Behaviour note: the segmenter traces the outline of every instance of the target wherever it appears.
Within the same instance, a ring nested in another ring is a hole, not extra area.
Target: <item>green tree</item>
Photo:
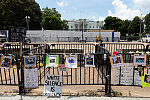
[[[67,30],[68,28],[67,21],[65,20],[61,20],[61,15],[57,10],[56,12],[56,8],[53,8],[51,9],[47,7],[45,8],[43,8],[42,14],[42,18],[41,27],[42,25],[43,29],[48,30]]]
[[[140,30],[140,22],[141,24],[141,34],[143,31],[143,27],[144,29],[143,23],[141,23],[141,19],[137,16],[135,17],[134,18],[129,26],[129,30],[130,36],[132,34],[134,36],[139,36]]]
[[[0,4],[0,8],[1,16],[0,14],[1,21],[0,26],[1,26],[0,28],[2,29],[6,28],[7,30],[9,26],[23,27],[27,27],[27,25],[26,21],[25,16],[30,16],[30,21],[29,25],[30,29],[41,29],[40,22],[41,24],[41,15],[42,15],[39,4],[36,3],[35,0],[1,0]]]
[[[127,36],[125,35],[129,33],[129,26],[131,22],[130,20],[123,20],[121,26],[120,25],[120,30],[121,36]]]
[[[103,21],[105,21],[104,28],[104,29],[108,30],[112,30],[119,31],[120,29],[120,25],[121,27],[122,20],[116,17],[109,16]]]
[[[144,24],[146,25],[145,30],[146,33],[150,33],[150,13],[146,15],[144,19]]]

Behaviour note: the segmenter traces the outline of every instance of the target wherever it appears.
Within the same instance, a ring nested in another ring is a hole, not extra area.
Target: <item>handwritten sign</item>
[[[57,97],[58,96],[62,96],[62,83],[63,85],[62,80],[62,76],[58,75],[51,75],[47,74],[49,75],[45,75],[45,80],[44,91],[44,95],[52,96]]]
[[[121,74],[120,72],[120,68],[114,68],[114,84],[119,84],[119,75],[120,77],[120,84],[127,85],[134,85],[132,84],[137,85],[141,85],[141,76],[140,76],[138,71],[136,69],[135,71],[132,63],[125,63],[125,67],[121,67]],[[133,75],[133,69],[134,71],[134,76]],[[133,76],[134,78],[134,79],[133,81]]]
[[[24,68],[24,87],[27,88],[38,88],[38,69],[37,68],[27,69],[29,68]]]

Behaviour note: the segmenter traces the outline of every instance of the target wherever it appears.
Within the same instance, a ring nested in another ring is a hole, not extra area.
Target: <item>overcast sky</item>
[[[70,20],[75,19],[86,18],[92,20],[104,20],[107,16],[111,16],[118,17],[124,20],[125,19],[133,19],[133,17],[138,16],[143,16],[149,13],[150,13],[150,0],[36,0],[36,2],[40,4],[41,9],[46,7],[47,6],[50,8],[56,8],[56,11],[57,9],[60,14],[61,12],[62,18],[63,19]]]

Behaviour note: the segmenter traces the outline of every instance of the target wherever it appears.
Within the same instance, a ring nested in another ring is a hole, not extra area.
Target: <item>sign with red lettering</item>
[[[51,75],[48,74],[46,75],[45,76],[44,92],[44,95],[57,97],[58,96],[62,96],[62,83],[63,85],[62,80],[62,76],[58,75]]]

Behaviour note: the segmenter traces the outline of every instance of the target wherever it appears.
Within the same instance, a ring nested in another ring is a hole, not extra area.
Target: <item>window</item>
[[[94,29],[94,26],[93,27]]]
[[[91,28],[91,26],[88,27]]]
[[[70,27],[73,28],[73,26]]]

